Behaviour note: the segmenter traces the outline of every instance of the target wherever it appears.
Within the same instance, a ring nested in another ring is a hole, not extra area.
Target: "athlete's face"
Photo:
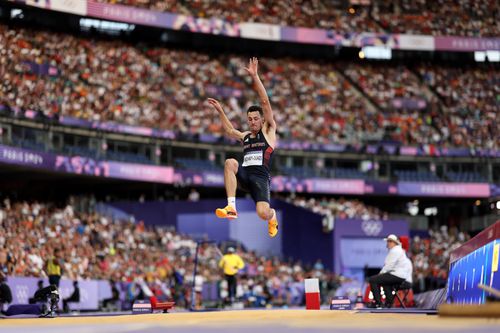
[[[254,111],[252,112],[248,112],[247,115],[247,122],[251,132],[257,133],[262,127],[264,120],[258,111]]]

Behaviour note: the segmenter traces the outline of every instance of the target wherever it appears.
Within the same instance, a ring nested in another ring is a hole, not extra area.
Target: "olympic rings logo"
[[[24,303],[28,301],[29,294],[29,290],[27,286],[25,285],[20,285],[16,287],[16,294],[18,302],[23,303]]]
[[[367,221],[363,221],[361,225],[361,227],[366,236],[377,236],[382,232],[383,228],[383,224],[381,221],[369,220]]]

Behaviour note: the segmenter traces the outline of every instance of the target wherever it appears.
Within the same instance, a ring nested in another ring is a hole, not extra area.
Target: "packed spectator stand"
[[[4,79],[0,91],[0,103],[7,107],[39,111],[48,116],[71,116],[99,122],[109,121],[178,131],[182,133],[223,135],[223,130],[216,115],[205,102],[209,96],[221,99],[231,121],[239,128],[245,128],[245,109],[258,101],[242,68],[246,59],[232,55],[213,55],[142,45],[133,46],[124,42],[87,39],[63,34],[0,26],[0,73]],[[337,63],[307,60],[262,58],[260,71],[269,93],[279,127],[280,140],[298,140],[317,143],[359,144],[359,142],[388,140],[410,145],[435,144],[445,147],[489,148],[498,149],[500,141],[497,120],[499,86],[495,81],[500,75],[498,67],[491,65],[462,68],[425,64],[414,66],[371,65],[364,63]],[[422,109],[393,107],[394,98],[420,99],[426,106]]]
[[[195,257],[196,241],[169,228],[147,227],[141,222],[119,220],[97,213],[87,201],[74,201],[63,208],[56,208],[53,204],[20,202],[14,202],[4,199],[0,209],[0,251],[6,252],[8,275],[21,276],[45,277],[44,264],[56,248],[61,250],[63,277],[70,279],[98,279],[111,280],[121,285],[124,294],[123,301],[132,301],[140,295],[138,286],[146,284],[159,299],[174,299],[178,306],[189,307]],[[303,278],[315,276],[330,284],[330,290],[325,290],[325,296],[339,285],[339,277],[326,270],[320,262],[310,267],[273,258],[267,258],[241,248],[240,253],[246,264],[237,295],[250,306],[263,306],[277,304],[291,304],[300,305],[303,301]],[[219,287],[220,297],[224,298],[224,284],[218,264],[220,253],[216,247],[205,244],[200,248],[197,283],[222,283]],[[86,206],[86,212],[79,211]]]

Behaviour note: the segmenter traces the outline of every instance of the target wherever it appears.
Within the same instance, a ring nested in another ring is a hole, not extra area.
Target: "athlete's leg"
[[[258,216],[262,219],[267,221],[268,223],[268,233],[270,237],[274,237],[277,235],[278,231],[278,223],[276,214],[275,210],[271,208],[269,203],[265,201],[258,201],[256,204],[256,209]]]
[[[236,195],[237,183],[236,175],[238,171],[238,167],[239,165],[237,160],[233,159],[228,159],[225,161],[224,172],[224,177],[225,185],[227,196],[228,198],[237,196]]]
[[[252,197],[256,203],[256,210],[259,217],[264,220],[268,221],[268,232],[270,237],[275,237],[278,232],[278,223],[276,215],[275,210],[270,207],[270,178],[265,176],[253,175],[250,179],[250,190]]]
[[[236,175],[238,172],[239,163],[234,159],[227,159],[225,162],[224,171],[224,175],[225,185],[228,201],[228,205],[224,208],[220,208],[216,210],[217,217],[222,218],[226,218],[233,219],[237,218],[236,205],[236,198],[237,180]]]

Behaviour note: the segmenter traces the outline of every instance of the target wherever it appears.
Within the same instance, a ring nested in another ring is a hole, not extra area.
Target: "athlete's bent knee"
[[[257,213],[259,217],[263,220],[269,220],[271,217],[271,209],[267,208],[257,208]]]

